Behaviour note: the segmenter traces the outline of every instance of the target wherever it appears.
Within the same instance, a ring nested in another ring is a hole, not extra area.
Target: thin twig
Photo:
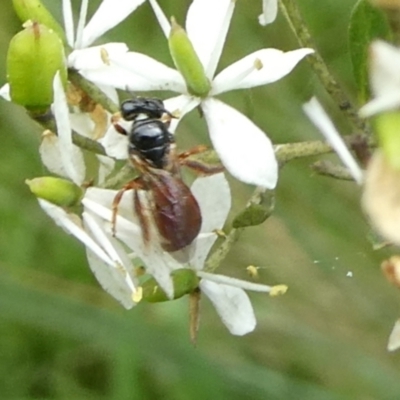
[[[306,58],[312,67],[326,90],[337,104],[339,108],[346,116],[352,126],[353,132],[363,133],[367,133],[365,121],[360,118],[354,105],[350,98],[334,77],[317,49],[310,33],[302,17],[297,4],[299,0],[279,0],[281,10],[287,20],[299,43],[303,47],[313,48],[315,53]]]

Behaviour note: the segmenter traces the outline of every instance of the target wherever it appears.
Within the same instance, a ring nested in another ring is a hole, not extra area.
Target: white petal
[[[230,21],[232,17],[235,5],[235,0],[194,0],[191,5],[188,11],[186,22],[187,33],[191,41],[198,56],[204,67],[207,77],[212,78],[216,69],[223,47],[229,27]]]
[[[373,93],[375,98],[364,106],[360,111],[360,115],[367,117],[383,111],[393,110],[400,106],[400,49],[385,42],[377,40],[373,42],[370,48],[370,81]]]
[[[231,205],[231,197],[229,185],[223,173],[218,174],[206,177],[197,178],[190,189],[198,202],[201,210],[202,220],[201,232],[207,235],[200,235],[196,240],[196,244],[194,253],[191,258],[190,263],[193,268],[198,269],[202,269],[206,258],[217,237],[216,233],[210,233],[217,229],[221,229],[226,221]]]
[[[171,26],[169,22],[156,0],[149,0],[151,7],[152,7],[156,17],[165,36],[168,40],[170,34]]]
[[[196,239],[189,247],[191,251],[188,258],[188,262],[191,268],[199,271],[203,269],[208,255],[217,238],[217,234],[209,232],[210,233],[200,233]]]
[[[321,132],[325,137],[328,142],[336,152],[342,161],[349,170],[355,181],[359,184],[361,184],[363,180],[363,172],[357,163],[330,119],[316,98],[315,97],[303,105],[303,110],[314,124]]]
[[[397,320],[390,335],[387,347],[388,352],[389,351],[394,351],[400,348],[400,320]]]
[[[139,77],[127,70],[112,65],[104,68],[83,70],[80,70],[81,75],[97,85],[107,85],[117,89],[133,91],[140,91],[157,90],[153,88],[158,85],[156,82],[152,82]]]
[[[389,164],[387,158],[381,149],[377,149],[373,154],[368,164],[365,174],[364,188],[361,202],[363,208],[376,230],[387,240],[396,245],[400,245],[400,212],[399,201],[400,195],[398,182],[400,181],[400,172]]]
[[[202,221],[201,232],[207,233],[223,227],[231,207],[231,195],[229,185],[225,177],[224,173],[220,173],[213,175],[204,177],[200,177],[196,179],[191,187],[191,191],[196,198],[199,204],[203,218]]]
[[[86,137],[92,137],[92,132],[94,131],[95,125],[93,121],[89,116],[87,113],[71,113],[70,115],[69,113],[69,118],[71,126],[71,129],[75,131],[79,134]]]
[[[68,57],[68,66],[75,69],[79,70],[83,70],[98,69],[106,67],[111,57],[115,57],[121,54],[124,54],[128,52],[128,46],[124,43],[108,43],[106,44],[92,47],[85,49],[74,50]]]
[[[102,89],[103,93],[105,93],[108,98],[116,104],[119,104],[119,97],[117,92],[116,89],[108,85],[97,85],[101,91]]]
[[[42,199],[38,199],[40,205],[45,212],[55,221],[57,225],[64,229],[68,234],[71,234],[75,237],[80,241],[106,263],[111,266],[115,263],[113,261],[106,253],[87,233],[77,222],[80,222],[79,218],[75,215],[66,213],[62,208],[55,205]]]
[[[263,0],[263,12],[259,17],[259,23],[264,26],[273,22],[276,18],[278,10],[278,1],[276,0]]]
[[[76,41],[73,47],[78,49],[82,48],[83,31],[86,21],[87,12],[88,6],[88,0],[82,0],[81,2],[80,13],[77,28]]]
[[[91,251],[86,247],[86,254],[89,266],[102,288],[123,305],[126,309],[130,309],[137,304],[132,299],[132,292],[126,284],[121,272],[116,269],[112,268],[106,264]]]
[[[271,189],[275,188],[278,177],[278,166],[272,145],[268,137],[251,121],[241,113],[229,106],[215,99],[208,99],[202,103],[202,106],[209,130],[210,137],[214,147],[224,165],[231,174],[241,181]]]
[[[375,98],[370,101],[362,107],[360,108],[359,113],[360,117],[366,118],[385,111],[396,110],[400,105],[400,91],[389,91],[384,95]]]
[[[53,80],[54,98],[53,111],[56,121],[62,164],[70,179],[79,185],[82,184],[85,178],[85,166],[82,153],[79,148],[72,143],[72,136],[69,118],[69,111],[63,86],[58,71]]]
[[[192,97],[187,95],[181,95],[163,101],[165,106],[165,109],[177,116],[177,118],[172,119],[170,123],[169,130],[172,133],[174,133],[179,123],[182,119],[184,115],[188,113],[193,109],[200,103],[200,99],[196,97]]]
[[[118,159],[128,159],[128,139],[126,135],[121,134],[115,130],[114,126],[110,126],[103,138],[98,141],[103,145],[103,146],[108,156]]]
[[[71,0],[63,0],[62,3],[63,16],[64,24],[65,31],[68,45],[72,48],[74,44],[74,24],[72,10],[71,4]]]
[[[83,34],[82,47],[87,47],[103,34],[114,27],[126,18],[140,5],[145,1],[143,0],[118,0],[118,3],[114,0],[103,0],[96,12],[84,29]]]
[[[130,72],[138,77],[153,83],[153,89],[147,89],[150,90],[170,90],[182,93],[186,93],[186,85],[180,73],[177,71],[161,63],[150,57],[140,53],[134,52],[129,52],[127,53],[122,53],[110,55],[110,61],[115,65]],[[135,90],[134,83],[127,82],[127,86]]]
[[[63,164],[60,160],[61,160],[61,154],[59,146],[59,138],[54,134],[50,132],[47,132],[42,136],[42,140],[39,149],[40,156],[43,163],[49,171],[62,177],[69,178],[69,176],[66,171]]]
[[[170,275],[171,271],[182,267],[171,255],[163,251],[156,240],[152,240],[149,244],[144,244],[141,235],[137,236],[133,235],[129,225],[121,223],[120,219],[117,219],[116,237],[128,246],[143,262],[147,272],[152,275],[160,286],[165,292],[169,298],[172,298],[174,292],[173,283]],[[151,237],[154,237],[154,232],[151,230]]]
[[[89,187],[85,193],[84,199],[82,201],[85,207],[91,212],[99,216],[104,220],[110,221],[111,215],[111,208],[115,197],[118,192],[117,190],[110,190],[93,187]],[[127,221],[126,223],[135,225],[137,227],[135,228],[129,226],[129,229],[136,229],[134,235],[139,237],[140,231],[134,212],[134,206],[132,194],[132,191],[128,191],[122,198],[118,207],[118,217]]]
[[[211,94],[215,95],[224,92],[235,89],[244,88],[250,88],[274,82],[289,74],[293,69],[305,56],[314,52],[314,50],[306,48],[302,48],[293,51],[285,52],[275,49],[262,49],[251,54],[234,63],[218,74],[214,80]]]
[[[169,273],[175,269],[183,267],[167,253],[162,250],[157,240],[153,240],[149,243],[144,243],[139,226],[131,221],[137,217],[134,214],[134,204],[131,190],[124,195],[118,209],[118,213],[116,225],[116,237],[127,245],[144,263],[147,271],[151,274],[166,293],[168,297],[173,298],[173,283]],[[108,190],[91,188],[86,194],[82,202],[85,208],[99,216],[106,221],[105,227],[106,231],[111,231],[111,204],[117,192]],[[151,239],[156,235],[153,224],[149,224]],[[96,202],[90,200],[96,197]],[[104,206],[99,203],[108,203]],[[125,218],[127,215],[129,219]]]
[[[136,293],[135,281],[133,268],[131,262],[119,243],[113,238],[108,236],[102,229],[101,224],[96,218],[84,211],[83,216],[86,226],[96,240],[105,250],[114,262],[113,266],[109,266],[96,256],[92,251],[87,249],[87,254],[90,267],[99,282],[104,289],[124,305],[128,309],[133,307],[134,303],[131,296]]]
[[[256,321],[253,309],[250,301],[246,293],[241,289],[222,284],[218,284],[204,279],[200,280],[200,287],[203,293],[210,299],[222,321],[232,334],[241,336],[253,331],[256,325]]]
[[[8,83],[4,85],[0,88],[0,96],[4,98],[5,100],[10,101],[11,101],[10,94],[10,87]]]
[[[376,41],[372,43],[370,51],[371,56],[370,67],[370,78],[372,89],[376,97],[377,96],[385,96],[389,93],[400,90],[400,49],[382,41]]]
[[[119,265],[125,268],[130,267],[130,262],[127,263],[128,257],[121,256],[122,253],[116,249],[116,240],[106,234],[101,225],[101,221],[98,217],[91,214],[85,211],[82,216],[87,229],[95,240],[104,250],[114,263]]]
[[[125,90],[138,91],[163,90],[169,90],[182,93],[186,93],[186,85],[181,75],[175,70],[143,54],[131,52],[127,52],[126,44],[118,43],[113,43],[105,45],[77,51],[75,51],[69,56],[68,61],[69,66],[79,70],[84,77],[93,82]]]

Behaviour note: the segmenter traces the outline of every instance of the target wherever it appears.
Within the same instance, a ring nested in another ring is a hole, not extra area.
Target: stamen
[[[229,277],[222,275],[214,274],[201,271],[197,271],[196,274],[201,278],[206,279],[212,281],[216,283],[228,285],[246,290],[249,290],[259,292],[269,293],[275,288],[267,285],[258,284],[234,278]]]

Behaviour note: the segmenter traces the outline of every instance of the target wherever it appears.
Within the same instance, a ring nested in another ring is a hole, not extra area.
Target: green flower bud
[[[270,217],[274,209],[275,201],[274,195],[274,191],[268,190],[263,193],[258,194],[260,195],[259,203],[253,203],[248,206],[233,219],[232,225],[234,229],[241,228],[259,225],[263,223],[266,219]]]
[[[48,28],[56,32],[65,44],[66,42],[66,38],[63,30],[56,20],[53,17],[49,11],[43,5],[40,0],[13,0],[14,9],[19,18],[23,24],[28,21],[32,21],[44,25]]]
[[[174,286],[174,300],[190,293],[198,287],[199,280],[194,271],[190,269],[180,269],[172,271],[171,275]],[[169,299],[153,277],[149,275],[144,275],[138,278],[143,291],[143,300],[149,302],[161,302],[168,301]]]
[[[181,73],[185,80],[190,93],[197,96],[204,97],[209,93],[211,86],[209,81],[205,74],[204,69],[184,29],[177,24],[173,17],[171,20],[171,32],[169,38],[169,44],[170,52],[176,67]]]
[[[30,111],[35,112],[46,112],[53,100],[53,79],[57,71],[60,70],[61,78],[66,83],[67,74],[64,51],[62,43],[57,34],[53,31],[42,25],[36,23],[32,23],[22,31],[15,35],[11,40],[7,56],[7,67],[8,79],[10,86],[10,93],[12,101],[25,107]]]
[[[396,111],[392,112],[388,112],[380,115],[375,119],[375,130],[377,135],[379,139],[379,144],[383,151],[383,155],[391,167],[397,170],[400,170],[400,113]]]
[[[36,197],[41,198],[61,207],[70,207],[78,204],[82,198],[84,193],[82,188],[81,188],[74,183],[68,180],[54,177],[39,177],[31,180],[26,180],[26,183],[29,187],[31,191]]]

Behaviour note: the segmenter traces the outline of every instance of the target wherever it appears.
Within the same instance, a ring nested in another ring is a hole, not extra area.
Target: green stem
[[[351,125],[354,132],[367,132],[365,121],[360,118],[354,105],[347,94],[342,88],[329,70],[327,65],[316,48],[311,35],[302,17],[299,9],[297,5],[298,0],[279,0],[281,10],[287,20],[301,47],[309,47],[314,49],[315,53],[307,58],[312,67],[326,90],[337,104],[340,110],[345,114]]]
[[[216,270],[227,255],[235,242],[237,241],[241,234],[244,230],[244,228],[232,228],[225,238],[221,245],[216,249],[208,259],[205,264],[204,270],[207,272],[212,272]],[[257,187],[253,192],[246,206],[246,209],[250,207],[255,204],[261,204],[265,190]]]
[[[237,241],[244,229],[245,228],[237,228],[239,229],[232,228],[227,236],[220,246],[216,249],[206,261],[204,270],[207,272],[214,272],[220,265],[230,251],[233,244]]]
[[[93,100],[97,103],[101,105],[104,109],[108,111],[112,114],[119,112],[119,106],[115,103],[103,92],[94,84],[83,77],[78,71],[69,69],[68,72],[68,79],[76,86],[80,88]]]
[[[100,143],[89,138],[81,135],[75,132],[72,132],[72,140],[75,145],[83,149],[91,152],[95,154],[106,155],[105,149]],[[54,117],[50,110],[45,114],[39,115],[28,112],[31,118],[35,121],[45,130],[49,130],[57,134],[57,129]]]
[[[91,152],[95,154],[102,155],[106,155],[106,152],[104,148],[100,143],[89,138],[81,135],[75,132],[72,132],[72,140],[75,145],[81,148]]]
[[[275,153],[278,161],[281,166],[287,162],[294,159],[325,154],[333,151],[330,145],[323,141],[305,141],[303,142],[293,143],[289,143],[275,146]]]
[[[348,181],[355,180],[350,173],[344,166],[338,165],[326,160],[321,160],[312,164],[311,167],[314,171],[321,175],[323,175],[342,180],[350,180]]]
[[[137,174],[133,168],[130,164],[131,163],[126,163],[114,176],[108,179],[107,180],[102,187],[106,189],[120,189],[122,185],[133,179],[137,176]]]

